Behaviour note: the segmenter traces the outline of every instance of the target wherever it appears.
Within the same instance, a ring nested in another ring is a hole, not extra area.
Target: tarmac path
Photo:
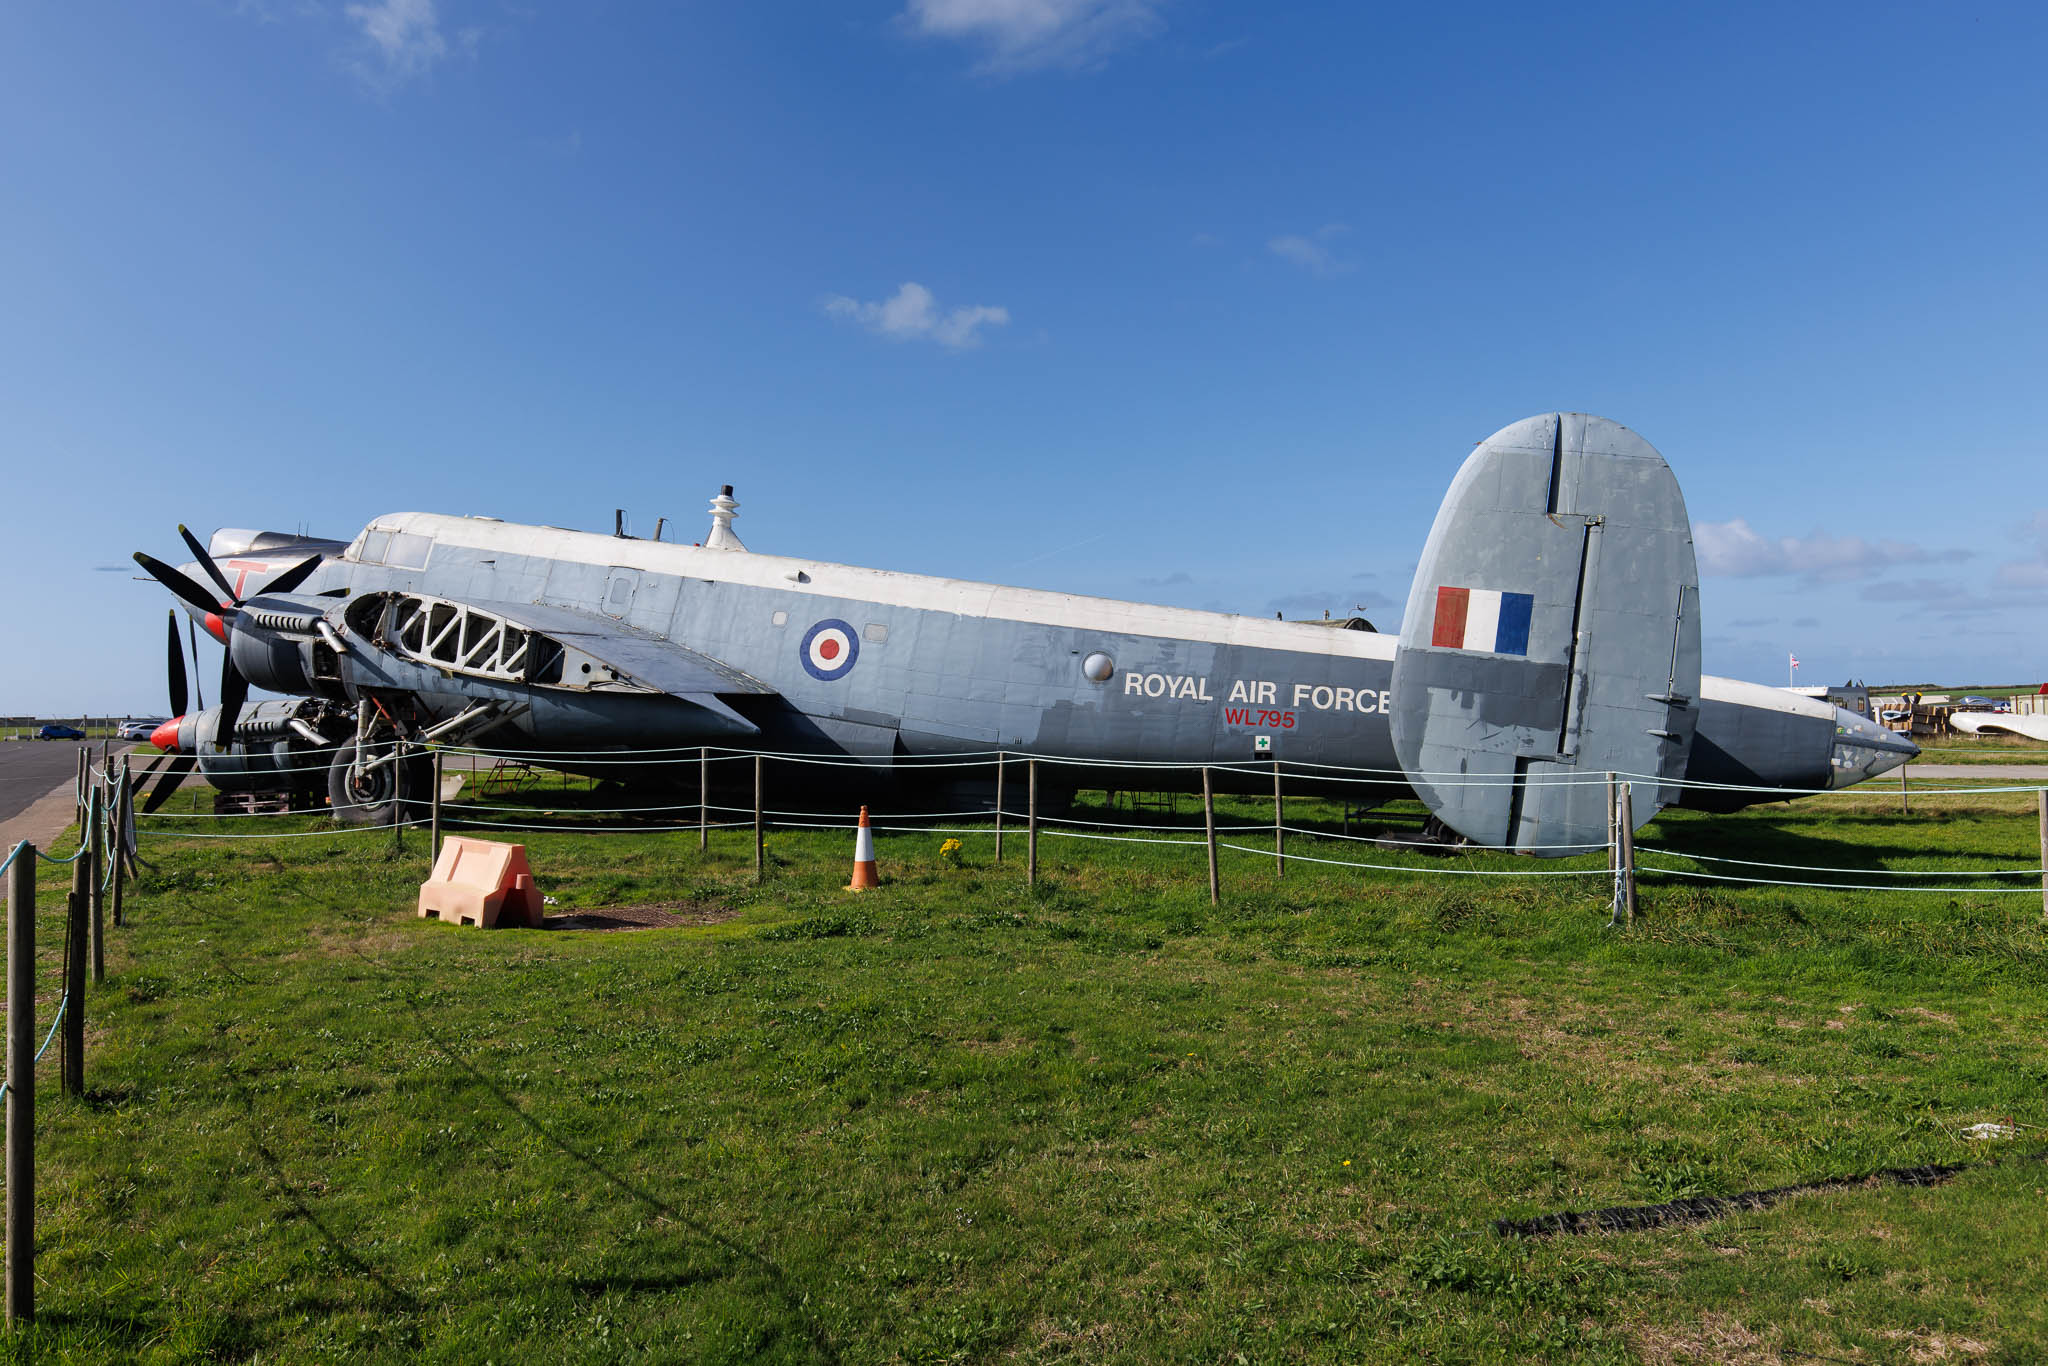
[[[46,850],[75,819],[75,777],[78,752],[83,749],[97,763],[99,742],[17,740],[0,742],[0,854],[25,838]],[[124,752],[130,747],[124,742],[118,748]]]

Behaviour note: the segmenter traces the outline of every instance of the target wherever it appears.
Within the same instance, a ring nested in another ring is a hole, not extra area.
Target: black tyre
[[[336,751],[328,771],[328,792],[333,819],[344,825],[389,825],[397,822],[400,809],[400,776],[403,769],[403,806],[408,824],[422,819],[431,799],[432,763],[425,755],[414,755],[397,764],[386,763],[359,775],[352,775],[358,748],[353,740]],[[369,747],[372,758],[390,753],[389,743]]]

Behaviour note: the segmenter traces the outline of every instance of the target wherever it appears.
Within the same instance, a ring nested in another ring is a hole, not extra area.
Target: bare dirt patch
[[[546,915],[541,928],[548,930],[618,931],[715,925],[734,918],[739,912],[731,908],[696,901],[675,901],[631,906],[586,909]]]
[[[1784,1358],[1771,1342],[1751,1331],[1739,1320],[1729,1315],[1707,1312],[1692,1324],[1640,1328],[1631,1335],[1643,1359],[1652,1366],[1697,1366],[1701,1363],[1716,1363],[1720,1366],[1783,1366]]]
[[[1918,1364],[1981,1357],[1989,1354],[1993,1349],[1992,1344],[1957,1335],[1946,1336],[1930,1328],[1886,1330],[1882,1335],[1907,1347],[1910,1362]]]

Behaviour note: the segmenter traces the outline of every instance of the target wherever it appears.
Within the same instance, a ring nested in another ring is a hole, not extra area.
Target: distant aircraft
[[[1665,460],[1634,432],[1602,418],[1561,412],[1518,421],[1477,446],[1454,479],[1423,550],[1399,636],[937,578],[749,552],[734,533],[731,486],[711,502],[712,531],[701,546],[416,512],[379,517],[348,543],[222,530],[184,569],[135,555],[226,648],[219,704],[164,725],[153,741],[173,757],[145,808],[154,810],[195,766],[220,788],[324,780],[338,819],[391,820],[397,743],[436,741],[522,755],[564,769],[621,775],[606,752],[721,747],[856,757],[869,784],[966,772],[917,768],[919,757],[981,752],[1122,763],[1216,765],[1222,789],[1270,790],[1270,761],[1285,761],[1290,789],[1368,802],[1412,794],[1469,841],[1548,854],[1606,842],[1605,773],[1636,774],[1639,823],[1669,803],[1727,811],[1792,790],[1849,786],[1906,762],[1918,747],[1854,713],[1774,688],[1700,674],[1697,574],[1684,502]],[[1050,766],[1050,787],[1162,787],[1191,779],[1169,769],[1110,772]],[[173,613],[170,648],[172,711],[186,711],[184,664]],[[1360,786],[1355,769],[1380,770],[1385,781]],[[247,704],[251,686],[286,697]]]
[[[2048,742],[2048,714],[2016,714],[1986,711],[1953,713],[1947,718],[1954,729],[1963,733],[1981,735],[2007,735],[2031,740]]]

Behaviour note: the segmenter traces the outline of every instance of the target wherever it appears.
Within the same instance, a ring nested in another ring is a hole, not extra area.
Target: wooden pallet
[[[275,815],[288,814],[294,809],[289,792],[270,791],[242,792],[218,792],[214,794],[214,814],[259,815]]]

